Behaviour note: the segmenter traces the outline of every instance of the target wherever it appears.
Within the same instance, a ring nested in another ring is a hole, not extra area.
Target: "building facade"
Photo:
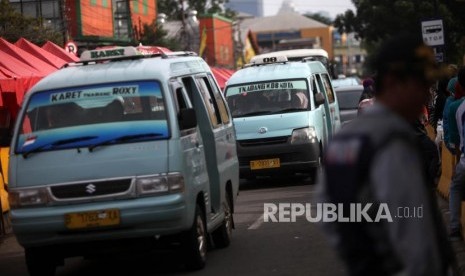
[[[44,0],[9,0],[12,6],[24,15],[43,19],[44,24],[49,24],[57,30],[63,31],[64,41],[73,41],[79,46],[85,46],[94,47],[98,45],[113,44],[127,44],[135,41],[144,24],[151,24],[156,18],[157,11],[156,6],[156,0]]]
[[[205,48],[200,53],[202,56],[210,66],[216,66],[234,69],[235,64],[232,21],[226,18],[216,15],[204,15],[199,17],[200,29],[202,34],[200,40],[205,42]]]
[[[296,12],[285,10],[274,16],[269,16],[260,18],[244,19],[240,24],[243,32],[251,30],[260,49],[260,53],[282,50],[308,48],[321,48],[327,51],[331,60],[333,57],[333,50],[332,27],[306,17]]]

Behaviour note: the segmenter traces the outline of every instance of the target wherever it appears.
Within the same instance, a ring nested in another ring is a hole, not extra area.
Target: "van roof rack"
[[[63,67],[67,67],[70,65],[86,65],[92,63],[96,63],[104,61],[114,61],[129,60],[153,57],[169,58],[183,56],[197,56],[197,54],[193,52],[181,51],[177,52],[165,51],[157,47],[152,47],[144,46],[142,47],[126,46],[124,47],[108,47],[97,49],[91,50],[87,50],[82,53],[79,61],[72,63],[67,64]]]
[[[244,64],[244,68],[253,66],[257,66],[269,64],[283,63],[287,63],[288,62],[288,58],[285,56],[269,56],[265,57],[256,59],[252,59],[251,62],[245,65]]]

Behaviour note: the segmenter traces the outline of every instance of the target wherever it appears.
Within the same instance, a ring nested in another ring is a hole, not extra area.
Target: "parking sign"
[[[72,41],[68,41],[65,46],[65,50],[70,53],[74,53],[72,54],[77,55],[77,51],[78,49],[77,44]]]
[[[442,19],[435,19],[437,20],[422,21],[422,33],[423,39],[425,43],[426,44],[430,46],[440,46],[444,45],[444,34],[443,23]]]

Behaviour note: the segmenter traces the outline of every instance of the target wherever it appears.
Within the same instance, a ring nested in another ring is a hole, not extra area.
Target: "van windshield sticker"
[[[98,98],[105,97],[110,97],[126,95],[135,95],[139,93],[139,86],[119,86],[117,87],[104,87],[96,89],[91,89],[72,91],[61,92],[50,94],[50,103],[67,102],[73,102],[77,100],[84,99]]]
[[[228,96],[247,93],[251,92],[271,90],[281,90],[285,89],[296,90],[307,89],[306,81],[302,80],[296,80],[294,81],[278,81],[268,82],[256,83],[244,85],[229,87],[227,92]]]
[[[26,103],[26,110],[21,119],[21,131],[16,144],[16,152],[26,152],[37,147],[37,150],[50,150],[89,146],[125,136],[136,137],[138,139],[128,140],[122,139],[114,142],[119,143],[167,139],[169,134],[167,110],[160,82],[153,80],[148,81],[138,81],[98,84],[69,88],[63,88],[49,91],[45,90],[32,94]]]

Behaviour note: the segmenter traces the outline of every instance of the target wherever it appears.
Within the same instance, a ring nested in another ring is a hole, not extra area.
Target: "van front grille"
[[[239,145],[243,147],[258,146],[271,145],[287,143],[289,137],[287,136],[281,136],[279,137],[263,138],[259,139],[239,140]]]
[[[124,193],[130,189],[132,179],[119,179],[117,180],[111,180],[96,182],[89,182],[72,184],[68,184],[52,186],[51,189],[52,195],[58,199],[66,199],[81,198],[101,196]]]

